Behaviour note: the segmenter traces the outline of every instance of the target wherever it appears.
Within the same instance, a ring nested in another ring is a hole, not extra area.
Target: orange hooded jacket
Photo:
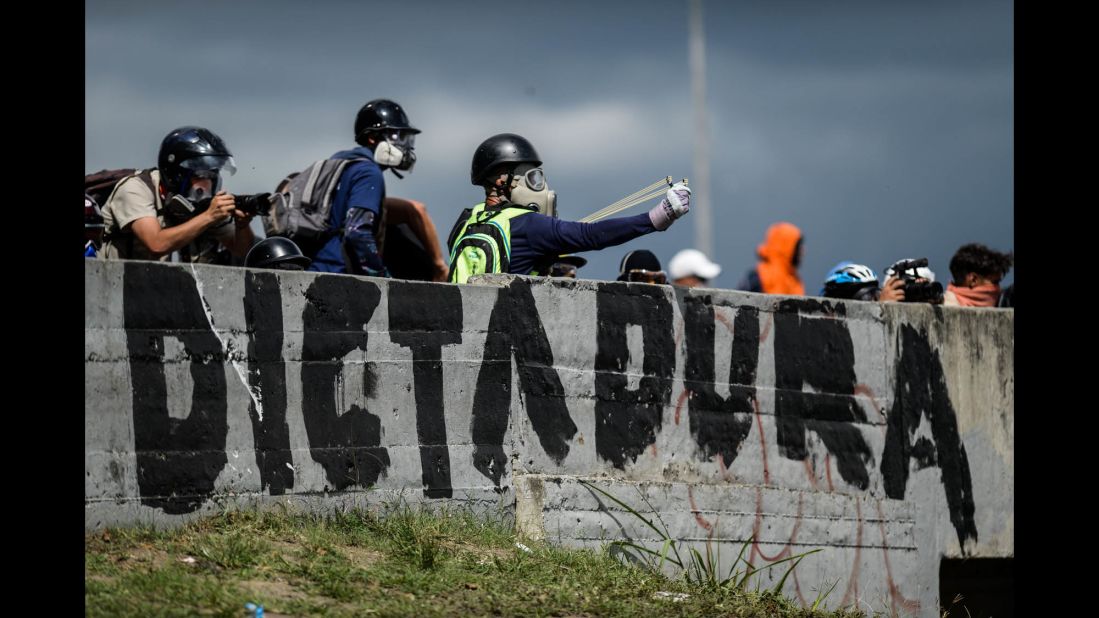
[[[757,252],[761,260],[756,268],[764,293],[775,294],[805,295],[804,286],[793,263],[799,242],[802,237],[800,229],[789,222],[779,222],[769,227],[764,243],[758,245]]]

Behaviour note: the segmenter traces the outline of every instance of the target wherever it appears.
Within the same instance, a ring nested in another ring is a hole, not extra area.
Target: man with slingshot
[[[504,133],[486,139],[474,152],[471,169],[471,183],[485,189],[485,201],[463,211],[447,239],[450,252],[449,282],[465,283],[471,275],[486,273],[505,273],[525,275],[546,274],[560,255],[615,246],[649,233],[664,230],[689,211],[690,190],[684,182],[672,184],[659,204],[646,213],[633,216],[605,219],[609,215],[659,195],[671,179],[667,178],[576,222],[556,218],[556,194],[548,188],[543,170],[541,158],[528,140],[516,134]]]

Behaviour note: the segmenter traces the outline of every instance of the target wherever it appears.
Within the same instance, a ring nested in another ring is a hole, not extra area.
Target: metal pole
[[[693,191],[692,202],[695,227],[695,247],[713,260],[712,231],[713,227],[710,194],[710,177],[705,99],[705,47],[701,0],[689,0],[689,63],[690,67],[695,129],[693,172],[691,183]]]

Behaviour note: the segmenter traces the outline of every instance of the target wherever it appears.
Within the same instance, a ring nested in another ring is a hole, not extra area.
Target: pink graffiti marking
[[[691,509],[697,523],[703,528],[712,534],[714,529],[712,524],[705,519],[702,515],[696,504],[693,494],[693,487],[688,486],[688,496]]]
[[[764,483],[770,485],[770,476],[767,458],[766,442],[761,417],[758,400],[753,399],[753,404],[760,436],[761,447],[763,468],[764,468]]]
[[[681,412],[682,407],[689,397],[692,391],[685,389],[679,396],[675,408],[674,422],[677,426],[680,424]]]
[[[849,576],[849,581],[843,597],[838,607],[846,607],[853,591],[856,599],[858,596],[858,579],[860,567],[861,546],[863,530],[863,522],[861,518],[861,502],[856,497],[857,523],[857,533],[855,545],[855,555],[851,573]]]
[[[760,333],[759,338],[760,342],[762,342],[766,339],[770,332],[772,326],[773,320],[773,314],[768,314],[767,319]]]
[[[909,611],[918,611],[920,607],[919,601],[906,598],[901,592],[893,579],[886,538],[884,516],[881,504],[881,499],[877,499],[876,503],[879,520],[879,528],[882,539],[882,545],[887,581],[891,599],[891,607],[895,615],[898,602],[905,609]]]

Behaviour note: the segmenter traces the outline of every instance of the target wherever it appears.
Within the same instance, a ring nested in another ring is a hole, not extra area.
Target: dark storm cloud
[[[151,165],[161,136],[181,124],[205,124],[226,138],[241,168],[228,187],[241,192],[268,190],[285,174],[351,144],[351,123],[360,104],[381,95],[401,101],[422,133],[417,142],[419,161],[413,175],[389,183],[389,193],[425,200],[443,236],[459,210],[478,200],[468,178],[469,159],[479,140],[501,131],[521,132],[537,144],[565,217],[578,218],[664,175],[692,176],[692,128],[685,3],[361,2],[300,3],[256,2],[174,4],[87,2],[86,7],[85,166],[89,172],[105,167]],[[1004,2],[928,3],[706,2],[705,17],[715,260],[726,268],[716,284],[730,288],[753,262],[753,252],[768,223],[787,218],[808,235],[803,273],[807,290],[815,293],[826,269],[844,258],[865,262],[877,271],[896,258],[926,255],[945,283],[949,258],[960,244],[977,240],[1001,249],[1013,248],[1013,5]],[[690,217],[665,232],[596,254],[582,274],[611,279],[621,255],[631,248],[650,248],[666,263],[676,250],[692,245],[695,231]]]

